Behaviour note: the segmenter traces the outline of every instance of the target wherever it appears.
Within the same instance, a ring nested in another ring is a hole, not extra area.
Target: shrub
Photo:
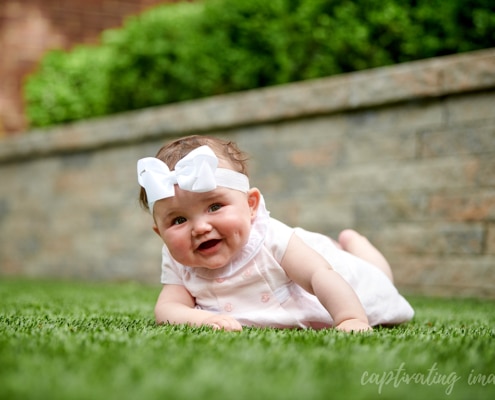
[[[172,6],[168,5],[156,8],[149,12],[128,20],[123,29],[106,32],[103,37],[103,45],[111,47],[116,55],[109,68],[110,77],[109,82],[109,108],[115,112],[174,102],[198,97],[198,82],[201,77],[191,77],[189,71],[194,62],[195,55],[201,52],[201,44],[204,40],[200,34],[200,26],[203,9],[203,4],[184,3]]]
[[[42,61],[39,70],[28,79],[25,88],[28,116],[33,126],[41,126],[95,116],[243,90],[332,75],[413,60],[490,47],[495,45],[495,5],[492,0],[271,0],[205,0],[201,2],[159,6],[128,20],[122,28],[104,32],[100,47],[81,46],[68,53],[57,51],[48,53]]]
[[[32,76],[27,80],[24,88],[27,105],[27,116],[33,126],[43,126],[107,114],[111,112],[108,106],[108,81],[110,77],[108,69],[113,57],[112,49],[106,46],[96,47],[86,47],[82,46],[76,48],[68,54],[58,50],[47,53],[43,59],[36,74]]]

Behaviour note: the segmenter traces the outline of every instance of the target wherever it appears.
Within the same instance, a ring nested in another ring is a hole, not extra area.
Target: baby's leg
[[[339,234],[339,243],[342,249],[372,264],[384,272],[389,279],[393,282],[393,275],[389,264],[383,255],[369,242],[367,238],[361,235],[357,232],[351,229],[346,229]]]

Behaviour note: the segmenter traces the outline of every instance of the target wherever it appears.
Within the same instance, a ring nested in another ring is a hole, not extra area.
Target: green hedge
[[[70,52],[54,51],[47,53],[36,72],[27,79],[24,90],[27,103],[27,114],[32,126],[43,126],[123,111],[226,93],[343,73],[419,59],[491,47],[495,47],[495,3],[490,0],[212,0],[159,6],[128,20],[121,29],[103,32],[100,47],[80,46]]]

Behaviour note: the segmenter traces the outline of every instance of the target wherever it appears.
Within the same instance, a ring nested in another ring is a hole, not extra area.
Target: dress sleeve
[[[170,254],[165,244],[162,249],[162,255],[161,278],[161,284],[172,284],[183,285],[183,278],[182,280],[183,272],[183,266],[175,261]]]
[[[277,220],[273,218],[270,218],[270,223],[265,242],[265,247],[267,247],[277,262],[280,263],[287,249],[290,239],[294,233],[294,229]]]

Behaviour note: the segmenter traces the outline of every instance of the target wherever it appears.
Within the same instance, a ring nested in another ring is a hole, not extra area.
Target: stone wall
[[[151,218],[137,203],[136,162],[138,158],[153,155],[166,140],[194,133],[216,135],[232,139],[251,155],[251,183],[262,190],[272,215],[288,223],[332,235],[347,227],[353,227],[368,235],[392,263],[398,286],[406,293],[495,297],[495,49],[427,60],[322,79],[153,108],[36,131],[0,142],[0,275],[91,280],[136,280],[159,284],[161,240],[151,231]]]

